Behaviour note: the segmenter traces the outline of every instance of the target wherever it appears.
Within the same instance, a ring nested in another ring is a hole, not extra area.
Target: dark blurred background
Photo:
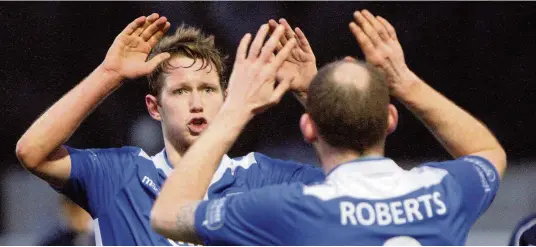
[[[488,125],[504,146],[512,167],[535,156],[536,119],[535,114],[536,73],[536,3],[526,2],[374,2],[370,3],[352,2],[1,2],[0,7],[0,139],[0,162],[0,172],[5,174],[20,170],[14,152],[17,140],[39,115],[99,65],[116,35],[136,17],[156,12],[167,17],[172,25],[171,31],[182,22],[200,27],[207,32],[215,35],[217,46],[230,55],[229,67],[231,66],[239,39],[247,32],[254,32],[271,18],[285,17],[292,26],[299,26],[306,34],[316,55],[319,67],[335,59],[350,55],[364,58],[348,28],[354,10],[365,8],[388,19],[396,29],[410,68],[434,87]],[[143,146],[152,155],[163,148],[158,122],[149,120],[143,98],[148,91],[146,79],[142,78],[127,83],[104,101],[87,119],[69,141],[69,145],[81,148],[133,145]],[[312,163],[316,162],[311,148],[303,143],[298,125],[299,118],[304,109],[289,93],[280,104],[252,120],[231,151],[230,156],[242,155],[254,150],[259,150],[280,158],[291,158]],[[397,160],[414,160],[418,161],[449,158],[447,154],[412,114],[396,102],[400,115],[398,130],[388,140],[387,155]],[[0,231],[7,223],[0,220]]]

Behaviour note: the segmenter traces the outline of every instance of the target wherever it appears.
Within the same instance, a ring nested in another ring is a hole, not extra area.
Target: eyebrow
[[[218,86],[219,84],[220,83],[216,84],[209,82],[201,82],[199,86],[203,87],[204,85],[204,87],[209,86],[213,87],[214,86]]]
[[[216,87],[220,85],[219,83],[206,82],[204,81],[198,83],[197,87]],[[191,87],[190,83],[186,81],[181,81],[183,82],[177,82],[173,88],[186,86]]]

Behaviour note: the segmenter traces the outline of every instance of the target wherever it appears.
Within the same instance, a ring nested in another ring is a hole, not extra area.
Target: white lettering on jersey
[[[383,202],[377,202],[379,203],[375,203],[375,207],[377,219],[377,223],[382,226],[391,224],[392,218],[392,217],[390,213],[388,204]]]
[[[357,225],[357,221],[355,217],[355,210],[356,208],[353,203],[349,202],[342,201],[340,204],[341,218],[341,224],[343,225],[347,225],[348,223],[348,221],[349,219],[352,225]]]
[[[360,223],[362,225],[369,226],[367,225],[372,225],[375,221],[375,213],[374,208],[368,203],[364,202],[363,203],[359,203],[356,207],[357,219]],[[368,219],[365,219],[364,214],[364,210],[366,210],[368,215]]]
[[[395,201],[390,203],[390,210],[393,216],[393,223],[397,225],[404,224],[406,223],[406,219],[404,218],[400,218],[404,212],[401,208],[402,204],[403,203],[399,201]]]
[[[143,183],[151,188],[158,194],[159,194],[159,190],[156,185],[153,181],[153,180],[146,176],[144,176],[142,182]]]
[[[438,198],[442,195],[438,192],[434,192],[433,195],[433,199],[435,204],[439,207],[436,212],[439,215],[444,215],[446,212],[446,208],[447,210],[445,203]]]
[[[447,210],[447,206],[441,199],[441,193],[436,191],[430,194],[426,194],[413,198],[389,202],[360,202],[356,204],[348,201],[340,201],[340,219],[341,225],[358,225],[369,226],[375,224],[381,226],[391,225],[393,224],[398,225],[410,223],[415,221],[419,221],[424,219],[446,214]]]
[[[428,218],[431,218],[433,216],[432,211],[432,209],[430,201],[432,197],[430,194],[427,194],[420,196],[416,199],[420,202],[423,202],[425,206],[426,210],[426,211]]]
[[[423,219],[423,215],[420,213],[419,208],[419,203],[416,199],[412,198],[408,199],[403,201],[404,207],[408,220],[410,223],[414,221],[414,215],[419,221]]]

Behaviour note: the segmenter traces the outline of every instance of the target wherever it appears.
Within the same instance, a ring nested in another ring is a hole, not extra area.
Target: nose
[[[190,112],[192,113],[196,113],[203,112],[203,101],[201,95],[197,92],[193,92],[192,94],[191,92],[190,103]]]

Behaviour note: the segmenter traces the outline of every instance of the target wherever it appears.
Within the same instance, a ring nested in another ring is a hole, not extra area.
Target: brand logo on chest
[[[142,180],[142,183],[149,187],[158,195],[160,192],[153,180],[146,176],[144,176]]]

